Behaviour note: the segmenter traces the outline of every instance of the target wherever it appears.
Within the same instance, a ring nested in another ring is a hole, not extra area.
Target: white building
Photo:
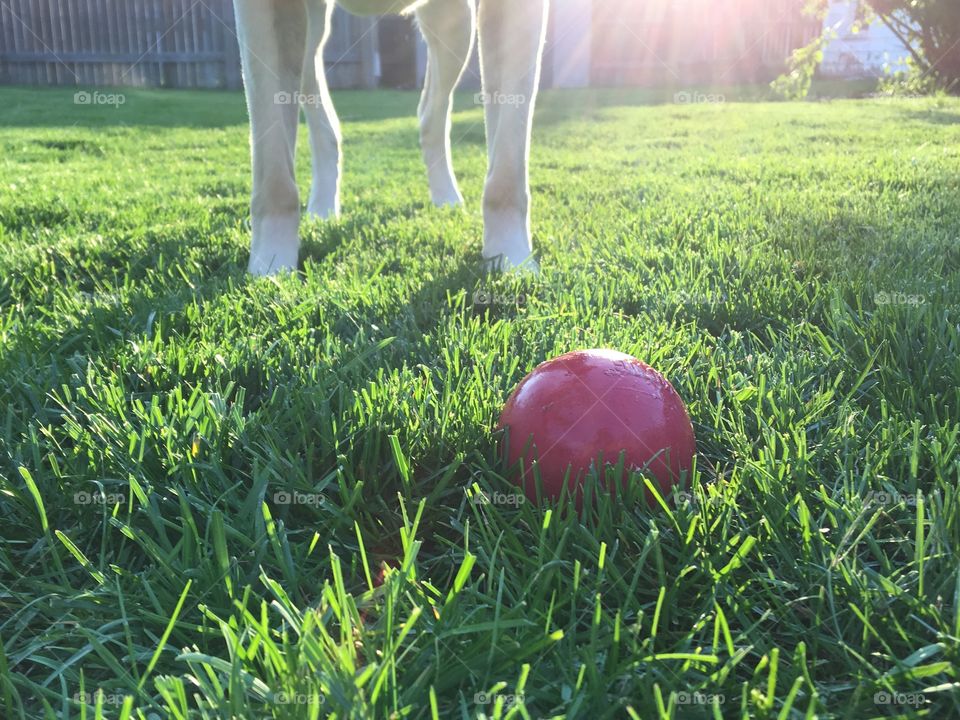
[[[849,1],[832,1],[825,22],[825,29],[832,30],[836,36],[824,49],[824,57],[821,67],[822,74],[829,77],[852,78],[880,77],[884,75],[908,70],[907,61],[911,52],[890,29],[878,19],[855,34],[854,29],[858,3]]]

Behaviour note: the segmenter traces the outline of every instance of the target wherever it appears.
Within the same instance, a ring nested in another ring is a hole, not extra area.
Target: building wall
[[[821,72],[824,76],[850,78],[879,77],[886,74],[909,70],[906,61],[910,52],[894,33],[879,20],[857,33],[853,32],[856,16],[856,2],[841,1],[831,3],[824,25],[825,30],[832,31],[837,35],[825,48]]]

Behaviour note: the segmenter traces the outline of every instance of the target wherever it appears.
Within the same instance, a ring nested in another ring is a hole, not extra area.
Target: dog
[[[530,197],[528,172],[532,122],[540,76],[549,0],[235,0],[243,72],[251,125],[253,184],[251,203],[252,237],[249,272],[260,277],[298,268],[300,203],[295,177],[295,146],[301,108],[309,128],[313,173],[307,213],[322,219],[339,215],[342,164],[340,127],[325,77],[324,52],[335,4],[357,15],[414,14],[428,46],[428,61],[425,85],[419,107],[420,138],[433,203],[439,206],[464,204],[452,166],[450,137],[453,93],[471,56],[475,38],[479,36],[488,158],[483,200],[484,227],[483,252],[484,262],[498,270],[536,269],[530,237]]]

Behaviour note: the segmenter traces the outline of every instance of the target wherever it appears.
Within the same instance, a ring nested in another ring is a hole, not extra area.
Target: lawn
[[[260,281],[247,278],[249,178],[248,130],[240,94],[128,91],[121,107],[74,105],[73,90],[3,89],[0,93],[0,712],[2,718],[548,718],[843,718],[960,716],[960,107],[958,99],[842,100],[788,104],[736,101],[682,105],[654,93],[554,92],[543,96],[532,162],[535,241],[543,271],[537,279],[482,276],[479,201],[486,164],[480,111],[463,95],[454,123],[455,160],[468,204],[466,212],[432,209],[416,143],[413,93],[340,93],[346,151],[343,217],[304,226],[304,273]],[[526,373],[549,357],[586,346],[617,348],[660,368],[686,400],[700,449],[692,492],[655,509],[600,500],[581,515],[567,502],[544,507],[520,501],[498,454],[494,429],[503,401]],[[309,183],[309,153],[302,147],[299,170],[304,197]]]

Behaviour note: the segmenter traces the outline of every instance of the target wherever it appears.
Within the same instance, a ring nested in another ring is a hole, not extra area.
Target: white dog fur
[[[488,146],[488,167],[483,200],[484,224],[483,257],[497,269],[535,268],[530,237],[530,201],[528,171],[531,128],[545,34],[548,0],[478,0],[447,0],[336,0],[343,8],[358,15],[414,12],[429,48],[427,77],[419,109],[422,148],[433,202],[438,205],[459,205],[463,203],[451,162],[451,98],[471,54],[478,24]],[[312,151],[313,181],[306,212],[321,219],[337,215],[340,209],[341,131],[327,85],[323,57],[335,0],[235,0],[251,127],[253,166],[251,274],[268,275],[298,267],[300,201],[294,173],[296,136],[301,106],[306,116]]]

